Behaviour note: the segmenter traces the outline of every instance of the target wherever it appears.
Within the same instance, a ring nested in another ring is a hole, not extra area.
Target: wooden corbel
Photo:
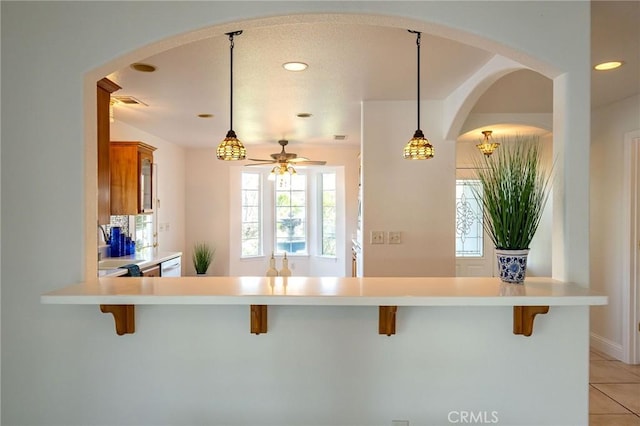
[[[379,334],[384,335],[390,336],[396,334],[396,320],[397,306],[379,306]]]
[[[106,313],[110,313],[114,316],[116,332],[118,335],[131,334],[135,333],[135,305],[100,305],[101,312]]]
[[[549,310],[549,306],[513,306],[513,333],[517,335],[532,336],[533,328],[534,319],[537,314],[546,314]]]
[[[254,334],[258,335],[262,333],[267,333],[267,305],[250,305],[250,332]]]

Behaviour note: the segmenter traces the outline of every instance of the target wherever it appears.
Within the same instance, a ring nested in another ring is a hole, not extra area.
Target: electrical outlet
[[[402,242],[402,233],[399,231],[390,231],[388,234],[388,243],[391,244],[401,244]]]
[[[370,238],[370,243],[373,244],[384,244],[385,240],[385,232],[383,231],[371,231]]]

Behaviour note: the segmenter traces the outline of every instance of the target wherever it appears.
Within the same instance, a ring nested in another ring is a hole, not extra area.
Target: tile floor
[[[640,365],[628,365],[596,351],[592,350],[590,354],[589,417],[589,426],[601,426],[605,425],[618,426],[640,426]]]

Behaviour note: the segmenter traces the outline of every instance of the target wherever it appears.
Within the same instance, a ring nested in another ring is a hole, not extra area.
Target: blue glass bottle
[[[110,230],[111,235],[110,236],[110,257],[120,257],[121,239],[121,228],[118,226],[113,226]]]

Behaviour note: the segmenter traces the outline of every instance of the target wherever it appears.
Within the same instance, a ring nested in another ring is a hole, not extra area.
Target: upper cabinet
[[[113,141],[110,145],[111,215],[133,215],[143,213],[151,213],[154,207],[153,202],[153,152],[156,148],[140,141],[128,142],[117,142]]]
[[[109,224],[111,211],[110,204],[110,113],[109,115],[111,93],[112,93],[122,88],[105,77],[97,82],[97,168],[98,174],[97,178],[98,182],[98,224]]]

